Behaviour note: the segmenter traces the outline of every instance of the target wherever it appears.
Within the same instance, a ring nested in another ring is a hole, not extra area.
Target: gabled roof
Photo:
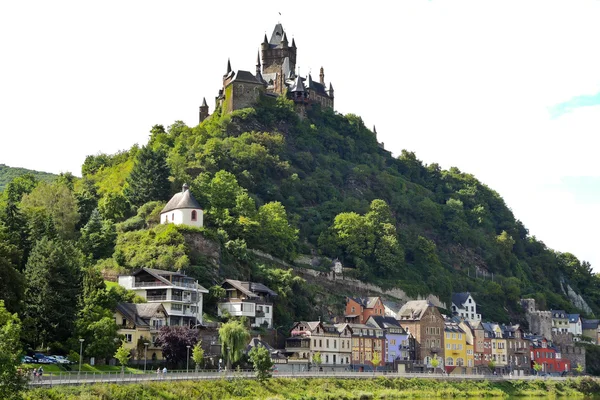
[[[131,276],[136,276],[142,273],[146,273],[149,274],[156,279],[162,282],[167,286],[177,286],[163,276],[174,276],[183,277],[190,281],[195,281],[194,278],[188,276],[184,273],[177,271],[172,271],[162,270],[151,268],[143,267],[129,274]],[[201,285],[196,283],[197,287],[197,290],[203,293],[208,293],[208,290]]]
[[[452,293],[452,303],[457,306],[463,306],[469,298],[470,294],[469,292],[463,292],[459,293]]]
[[[223,283],[228,283],[235,288],[243,293],[250,298],[255,298],[260,297],[255,293],[265,293],[273,297],[277,297],[277,293],[272,290],[263,284],[259,283],[244,281],[234,280],[230,279],[226,279]]]
[[[381,297],[369,297],[363,298],[358,297],[354,298],[349,298],[353,300],[357,303],[365,308],[370,309],[374,308],[377,302],[380,298]]]
[[[161,212],[161,214],[171,211],[179,209],[201,209],[201,207],[197,201],[191,193],[187,184],[184,184],[181,192],[175,194],[165,206]]]
[[[333,325],[335,326],[335,327],[340,334],[344,331],[345,328],[348,328],[352,334],[352,329],[348,323],[338,323]]]
[[[244,352],[244,354],[248,354],[252,348],[259,346],[263,347],[268,350],[270,355],[271,359],[284,359],[286,358],[282,351],[275,349],[266,342],[262,340],[259,335],[259,337],[254,337],[251,339]]]
[[[145,303],[141,304],[127,303],[118,303],[115,310],[117,311],[138,328],[149,328],[151,318],[162,312],[165,317],[167,315],[166,311],[161,303]]]
[[[241,82],[257,84],[263,84],[263,80],[261,78],[263,77],[258,77],[251,73],[252,72],[242,70],[238,70],[234,78],[231,82]]]
[[[464,333],[466,332],[455,322],[450,321],[446,321],[444,330],[449,332]]]
[[[568,313],[567,313],[563,310],[550,310],[551,313],[553,318],[568,318]],[[558,316],[555,315],[559,314],[558,315]]]
[[[420,320],[424,314],[428,307],[432,306],[428,300],[413,300],[408,302],[402,306],[398,313],[399,320]]]
[[[368,320],[366,321],[366,325],[372,325],[382,329],[394,328],[398,329],[398,328],[402,330],[402,333],[406,333],[404,329],[401,325],[396,319],[392,317],[378,316],[370,316]]]

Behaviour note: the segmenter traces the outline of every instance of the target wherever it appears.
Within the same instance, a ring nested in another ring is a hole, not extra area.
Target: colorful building
[[[347,323],[364,324],[368,320],[370,316],[385,316],[385,309],[382,301],[380,297],[352,298],[348,297],[346,300],[345,318]]]
[[[562,356],[559,350],[555,347],[545,338],[538,336],[529,337],[532,343],[531,353],[532,365],[533,370],[536,364],[541,365],[541,371],[539,372],[550,374],[560,374],[563,372],[570,371],[571,369],[570,361],[566,359],[562,359]]]
[[[445,322],[443,317],[437,308],[426,300],[408,301],[397,313],[397,318],[403,328],[409,331],[414,335],[416,342],[416,361],[414,365],[417,368],[432,368],[431,362],[434,357],[439,361],[439,367],[444,364],[443,355]]]
[[[444,341],[445,345],[444,352],[444,367],[448,373],[452,372],[456,367],[466,368],[467,364],[467,356],[466,335],[464,330],[456,322],[450,321],[446,321],[444,331]]]
[[[531,342],[525,338],[522,330],[518,324],[516,325],[502,325],[503,337],[507,340],[508,362],[508,371],[513,373],[513,375],[520,376],[529,374],[531,365],[530,352],[530,348]]]
[[[384,330],[373,325],[359,324],[348,324],[352,331],[352,358],[351,362],[353,370],[364,371],[385,366],[386,355],[387,351]],[[376,353],[380,363],[373,365],[373,359]]]
[[[396,370],[399,364],[404,364],[406,370],[411,361],[415,361],[415,356],[414,339],[411,334],[406,331],[395,318],[391,317],[376,316],[372,316],[367,320],[366,325],[372,326],[383,329],[386,342],[387,351],[384,360],[388,367]]]

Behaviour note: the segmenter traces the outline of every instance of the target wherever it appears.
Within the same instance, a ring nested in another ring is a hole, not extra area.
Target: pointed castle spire
[[[228,57],[227,68],[227,73],[228,75],[231,71],[232,73],[231,62],[230,64],[230,60]]]

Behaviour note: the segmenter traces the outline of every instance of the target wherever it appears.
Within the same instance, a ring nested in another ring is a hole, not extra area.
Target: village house
[[[489,362],[492,360],[492,349],[491,338],[488,332],[483,328],[483,323],[479,322],[470,326],[474,334],[474,338],[475,342],[474,347],[474,364],[476,368],[480,373],[488,369]]]
[[[507,343],[508,365],[508,370],[516,376],[520,376],[529,374],[531,366],[530,351],[531,342],[524,337],[524,333],[518,324],[516,325],[502,325],[501,328]]]
[[[552,320],[552,333],[567,333],[569,330],[569,315],[563,310],[551,310]]]
[[[434,357],[439,361],[439,365],[443,366],[444,329],[445,327],[444,318],[440,313],[438,309],[426,300],[410,301],[403,305],[397,314],[397,318],[403,328],[410,331],[414,336],[416,343],[416,363],[413,365],[417,368],[431,368],[431,361]]]
[[[581,318],[579,314],[568,314],[569,324],[568,332],[572,333],[575,336],[581,336],[583,333],[582,326],[582,322]]]
[[[345,318],[348,323],[364,324],[370,316],[374,315],[379,316],[385,316],[385,308],[380,297],[352,298],[348,297],[346,300]]]
[[[161,347],[156,345],[155,342],[160,328],[167,325],[168,318],[166,310],[161,303],[145,303],[141,304],[127,303],[118,303],[114,312],[114,318],[118,328],[117,334],[124,336],[124,346],[133,353],[134,359],[140,361],[146,359],[154,361],[163,359]]]
[[[466,332],[460,327],[458,323],[449,320],[445,322],[444,333],[445,337],[444,340],[445,345],[444,350],[444,365],[447,373],[452,373],[455,368],[459,368],[463,371],[466,371],[467,363],[467,355]]]
[[[351,362],[353,370],[360,371],[371,370],[385,366],[386,354],[387,353],[386,342],[383,329],[373,325],[359,324],[348,324],[352,330],[352,357]],[[376,353],[380,363],[373,364],[373,360]]]
[[[294,324],[290,332],[290,336],[286,341],[286,351],[289,355],[288,363],[297,365],[297,370],[307,370],[312,367],[313,368],[332,370],[349,367],[350,362],[348,349],[350,345],[352,330],[348,324],[339,324],[333,325],[324,323],[320,321],[314,321],[310,322],[302,321]],[[315,357],[317,353],[320,355],[320,363],[316,362]]]
[[[413,336],[403,328],[397,320],[392,317],[376,316],[372,316],[367,320],[366,325],[383,329],[386,342],[386,347],[387,351],[385,356],[385,360],[386,365],[394,370],[406,371],[412,369],[412,363],[415,359],[415,341]]]
[[[531,352],[533,362],[542,366],[541,372],[552,374],[559,374],[566,371],[570,371],[571,369],[570,361],[562,358],[560,351],[555,347],[545,338],[541,336],[532,336],[528,338],[532,344]]]
[[[273,328],[273,300],[278,296],[275,292],[263,284],[259,283],[227,279],[220,285],[226,292],[226,297],[217,303],[219,317],[226,313],[235,317],[244,317],[248,318],[251,327],[256,327]]]
[[[599,326],[600,320],[596,319],[582,319],[582,329],[583,335],[587,338],[592,341],[592,343],[596,344],[600,343],[599,340],[600,334],[599,330]]]
[[[133,291],[149,303],[159,303],[163,305],[168,317],[168,325],[183,325],[191,327],[203,323],[203,295],[209,292],[194,279],[189,277],[182,272],[167,271],[150,268],[142,268],[127,275],[120,275],[117,282],[125,288]]]
[[[481,314],[477,314],[477,306],[475,301],[469,292],[463,292],[461,293],[453,293],[451,298],[452,302],[452,313],[457,316],[470,322],[475,323],[481,321]]]
[[[491,339],[491,360],[494,364],[495,370],[501,373],[506,372],[507,360],[507,343],[503,336],[502,328],[497,323],[482,323],[485,332]]]

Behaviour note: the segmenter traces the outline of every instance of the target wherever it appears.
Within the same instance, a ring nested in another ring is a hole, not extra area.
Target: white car
[[[59,364],[70,364],[70,362],[67,358],[63,356],[54,355],[49,357],[50,358],[54,359]]]

